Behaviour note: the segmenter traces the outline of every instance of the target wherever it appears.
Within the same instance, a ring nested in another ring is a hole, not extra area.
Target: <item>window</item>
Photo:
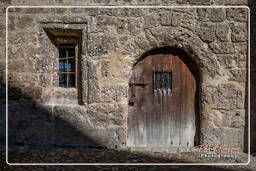
[[[56,26],[54,23],[54,29],[50,23],[49,26],[51,28],[44,28],[47,35],[50,40],[56,48],[55,50],[58,52],[58,56],[52,56],[54,59],[54,66],[57,66],[53,70],[53,83],[52,81],[54,87],[62,87],[67,89],[63,91],[64,95],[66,90],[70,92],[74,92],[74,95],[77,95],[78,99],[78,103],[82,105],[83,104],[82,81],[81,63],[82,43],[83,28],[86,26],[82,25],[81,24],[81,29],[74,29],[66,28],[66,24],[64,25],[58,25],[59,28],[55,28]],[[80,27],[80,26],[74,25],[72,26]]]
[[[69,87],[76,87],[76,48],[75,44],[65,43],[61,43],[63,44],[59,44],[58,51],[59,49],[59,73],[58,71],[59,79],[59,86],[62,87],[68,88]]]
[[[170,72],[154,72],[154,89],[171,89],[172,83],[172,73]]]

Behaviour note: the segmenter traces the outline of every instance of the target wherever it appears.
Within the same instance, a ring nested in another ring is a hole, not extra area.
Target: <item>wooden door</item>
[[[131,77],[129,81],[129,104],[128,127],[128,138],[127,145],[135,147],[160,147],[183,146],[194,146],[194,140],[196,128],[195,127],[195,104],[196,80],[188,67],[179,56],[175,56],[170,54],[158,54],[149,56],[138,62],[135,66]]]

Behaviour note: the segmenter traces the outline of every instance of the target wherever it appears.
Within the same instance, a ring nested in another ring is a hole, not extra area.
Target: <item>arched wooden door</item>
[[[179,56],[168,54],[157,54],[148,56],[137,63],[134,68],[132,75],[129,81],[129,104],[128,127],[128,138],[127,145],[133,147],[161,147],[184,146],[194,146],[194,139],[196,130],[195,117],[195,105],[196,79],[188,67]]]

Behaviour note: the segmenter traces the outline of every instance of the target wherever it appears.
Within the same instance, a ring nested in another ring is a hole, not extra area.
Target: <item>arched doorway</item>
[[[199,100],[198,96],[199,92],[199,74],[196,65],[190,57],[184,52],[175,48],[160,48],[151,51],[143,55],[135,65],[129,81],[129,103],[128,126],[128,136],[127,145],[133,147],[163,147],[186,146],[193,146],[199,142],[199,117],[198,113],[199,109]]]

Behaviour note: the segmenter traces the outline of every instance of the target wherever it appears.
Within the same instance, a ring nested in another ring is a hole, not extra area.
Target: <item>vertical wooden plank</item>
[[[172,128],[172,121],[173,115],[172,117],[171,109],[173,105],[172,104],[172,88],[173,90],[172,85],[168,91],[167,102],[167,128],[168,132],[167,130],[167,146],[169,147],[173,145],[171,142],[171,135],[173,131]],[[172,65],[173,57],[172,55],[168,55],[169,59],[168,68],[170,72],[171,70],[171,75],[173,75],[173,69]],[[171,77],[171,86],[173,83],[173,77]]]
[[[154,112],[153,110],[155,107],[155,101],[154,103],[155,97],[154,83],[155,79],[154,74],[155,70],[155,66],[153,65],[153,61],[152,57],[150,57],[151,65],[151,71],[150,69],[151,75],[151,79],[153,80],[149,80],[148,84],[149,84],[148,86],[149,90],[148,90],[150,95],[149,97],[148,106],[147,104],[147,109],[149,109],[149,113],[148,111],[146,116],[147,118],[147,145],[148,147],[152,146],[152,128],[153,130],[152,123],[152,113]]]
[[[166,88],[165,90],[164,88],[163,105],[163,112],[162,123],[163,137],[162,146],[168,146],[169,136],[169,128],[168,130],[169,126],[168,119],[169,119],[168,112],[168,106],[169,108],[168,102],[169,104],[168,95],[168,88]],[[169,67],[171,57],[168,55],[164,55],[164,60],[163,64],[164,72],[168,72],[170,65]]]
[[[143,106],[145,102],[144,101],[144,97],[143,88],[140,86],[135,85],[136,89],[136,98],[137,108],[138,112],[136,113],[137,117],[136,122],[136,143],[137,145],[135,146],[142,146],[143,142],[143,115],[142,106]],[[141,83],[143,79],[144,67],[142,66],[138,72],[136,74],[136,78],[135,83]],[[143,64],[144,60],[142,63]]]
[[[149,110],[147,114],[148,120],[147,125],[148,123],[147,137],[148,137],[147,141],[148,147],[153,146],[153,131],[154,127],[153,126],[153,122],[154,112],[156,104],[155,102],[156,98],[156,93],[154,89],[154,81],[153,76],[154,78],[154,72],[156,67],[152,64],[154,64],[154,60],[153,56],[150,56],[149,61],[150,59],[150,68],[151,68],[150,72],[151,76],[149,76],[152,80],[149,81],[149,93],[151,94],[149,98],[149,102],[147,107]]]
[[[181,95],[180,88],[181,84],[180,82],[181,74],[180,67],[180,63],[179,59],[175,56],[174,58],[175,60],[173,68],[174,67],[173,75],[174,79],[173,92],[173,98],[172,98],[174,103],[173,107],[174,109],[173,113],[175,122],[174,127],[174,134],[173,145],[175,146],[179,146],[180,142],[180,106],[181,100],[180,102]]]
[[[177,136],[176,131],[176,126],[177,122],[176,117],[176,97],[177,91],[176,70],[177,66],[176,65],[176,61],[177,61],[175,57],[173,55],[172,57],[172,61],[171,65],[172,71],[172,89],[172,93],[170,97],[170,105],[169,109],[170,113],[170,131],[170,142],[171,146],[175,146],[176,144],[176,139],[175,137]]]
[[[180,108],[181,106],[180,121],[180,138],[181,146],[187,146],[187,139],[186,134],[185,134],[187,130],[186,129],[187,123],[186,125],[186,120],[188,116],[187,103],[186,104],[187,100],[185,99],[189,99],[187,92],[187,86],[186,88],[187,82],[187,72],[186,67],[182,62],[181,67],[181,83],[180,87],[181,97],[181,101]]]
[[[187,81],[188,81],[187,87],[188,91],[187,96],[188,96],[187,103],[187,108],[188,116],[186,121],[187,127],[186,131],[187,142],[189,142],[189,146],[194,146],[194,137],[196,129],[195,128],[195,97],[196,85],[196,81],[193,75],[189,69],[187,69]],[[188,87],[188,85],[189,85],[191,86]]]

